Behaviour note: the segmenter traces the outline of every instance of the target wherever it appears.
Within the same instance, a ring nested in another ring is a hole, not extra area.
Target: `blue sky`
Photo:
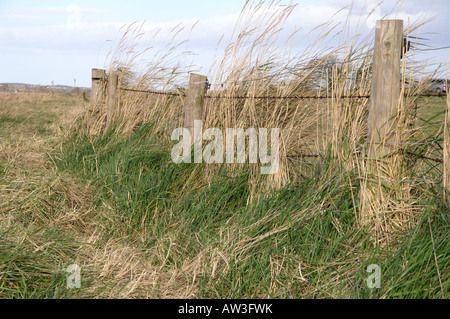
[[[166,36],[171,28],[181,22],[187,26],[192,26],[197,20],[201,21],[192,31],[183,33],[190,41],[186,48],[198,54],[191,59],[206,73],[221,35],[231,35],[235,21],[245,2],[244,0],[163,0],[130,1],[98,0],[84,1],[16,0],[12,1],[0,0],[0,82],[17,82],[50,85],[53,80],[55,84],[73,85],[76,78],[76,86],[90,86],[91,67],[104,67],[106,56],[111,48],[112,41],[118,38],[120,27],[136,21],[146,23],[145,31],[150,33],[157,28],[163,29],[162,36]],[[421,29],[422,35],[428,39],[427,44],[437,47],[450,45],[449,28],[450,1],[446,0],[406,0],[401,4],[397,18],[405,19],[436,18]],[[305,34],[319,24],[327,21],[333,13],[352,2],[348,0],[328,0],[310,1],[291,1],[299,5],[286,23],[286,33],[296,26],[302,26]],[[380,17],[388,13],[397,2],[396,0],[387,0],[377,9],[378,0],[357,1],[363,13],[376,7],[376,15]],[[448,50],[423,52],[419,57],[435,63],[447,64]],[[153,46],[161,43],[148,41]],[[281,1],[282,4],[290,1]]]

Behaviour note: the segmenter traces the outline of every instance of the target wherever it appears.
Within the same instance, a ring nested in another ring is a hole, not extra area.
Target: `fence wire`
[[[370,95],[352,95],[330,96],[301,96],[297,95],[293,96],[235,96],[219,95],[215,96],[206,94],[205,98],[214,100],[218,99],[239,100],[283,100],[289,99],[308,100],[337,99],[370,99]],[[179,93],[162,91],[152,90],[146,90],[127,88],[122,88],[121,86],[120,90],[134,92],[149,94],[159,95],[176,96],[186,97],[186,93]],[[430,93],[425,94],[412,95],[404,94],[404,97],[445,97],[448,95],[441,93],[436,94]]]
[[[398,152],[402,153],[419,158],[429,160],[438,163],[443,163],[443,160],[439,158],[434,158],[427,156],[424,154],[418,154],[413,152],[402,150]],[[323,158],[323,155],[319,154],[297,154],[295,155],[287,155],[285,156],[286,158],[295,160],[300,158]],[[356,152],[352,154],[359,157],[363,156],[363,152]]]
[[[331,96],[301,96],[297,95],[293,96],[229,96],[225,95],[223,96],[219,95],[217,96],[205,94],[205,98],[213,100],[225,99],[230,100],[286,100],[290,99],[305,100],[318,100],[338,98],[343,99],[370,99],[370,95],[344,95],[335,97]],[[282,157],[300,163],[315,165],[326,165],[332,163],[320,162],[316,163],[303,161],[302,158],[324,158],[323,154],[298,154],[294,155],[287,155]],[[127,88],[121,88],[119,90],[148,94],[171,96],[186,97],[186,94],[181,92],[180,93],[152,90],[146,90]],[[400,150],[402,153],[419,158],[429,160],[438,163],[443,163],[443,160],[439,158],[433,158],[429,157],[424,154],[418,154],[408,151]],[[369,181],[402,182],[420,182],[441,180],[443,178],[414,180],[373,180],[361,177],[360,178]],[[409,143],[405,142],[391,143],[385,143],[387,144],[410,145],[428,145],[443,139],[442,137],[431,141],[423,142],[415,142]],[[444,97],[447,95],[441,93],[437,94],[429,93],[424,94],[412,95],[404,94],[405,97]],[[361,156],[362,152],[357,152],[352,155]]]
[[[273,96],[226,96],[217,95],[219,96],[209,95],[205,95],[205,98],[214,100],[217,99],[227,99],[231,100],[234,99],[238,100],[251,99],[260,100],[267,99],[265,100],[294,99],[310,99],[314,100],[325,99],[337,98],[346,99],[368,99],[371,97],[368,95],[346,95],[334,97],[326,96]],[[186,93],[179,93],[162,91],[150,90],[145,90],[126,88],[120,88],[120,90],[134,92],[142,93],[159,95],[176,96],[186,97]]]
[[[443,176],[435,178],[410,179],[405,178],[397,180],[393,179],[380,179],[370,178],[363,176],[358,172],[354,170],[348,171],[355,174],[359,180],[363,180],[368,182],[399,183],[408,183],[431,182],[435,182],[433,183],[439,182],[450,179],[450,177],[444,178]],[[314,154],[299,154],[301,155],[282,156],[288,159],[294,161],[301,164],[318,165],[331,165],[333,162],[316,162],[318,163],[304,161],[297,158],[310,157],[321,157],[320,155]],[[406,152],[409,155],[417,156],[417,157],[431,160],[440,163],[444,162],[440,159],[435,159],[424,156],[420,154],[417,154]]]
[[[174,96],[180,96],[184,97],[187,96],[183,93],[178,93],[161,91],[151,90],[143,90],[127,88],[122,88],[121,86],[120,90],[134,92],[149,94],[159,95]]]

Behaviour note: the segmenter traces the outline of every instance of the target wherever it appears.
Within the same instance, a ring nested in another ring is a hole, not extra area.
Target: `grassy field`
[[[352,172],[341,168],[338,161],[316,166],[309,176],[259,197],[251,198],[251,167],[247,165],[232,169],[225,165],[212,169],[207,164],[179,165],[171,161],[170,144],[154,133],[154,121],[141,125],[130,134],[122,134],[121,128],[115,128],[95,137],[84,133],[82,119],[87,103],[76,95],[2,94],[0,98],[0,298],[450,298],[450,256],[448,247],[449,207],[443,200],[440,183],[421,185],[413,190],[422,193],[420,205],[427,208],[417,214],[413,228],[391,234],[386,245],[375,245],[368,232],[358,226],[356,214],[360,179]],[[443,120],[444,99],[419,99],[419,118],[426,122]],[[369,289],[367,267],[373,263],[381,267],[381,288]],[[73,264],[80,266],[81,288],[67,288],[67,267]],[[207,172],[211,179],[202,178]]]

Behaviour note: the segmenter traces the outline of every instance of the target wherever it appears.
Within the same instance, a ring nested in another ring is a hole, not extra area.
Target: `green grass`
[[[212,260],[204,259],[202,275],[196,278],[199,287],[198,298],[257,298],[263,296],[274,298],[448,298],[450,259],[446,238],[449,230],[448,209],[445,203],[431,200],[429,210],[419,217],[419,223],[406,234],[397,234],[395,241],[386,248],[374,247],[368,235],[357,227],[355,216],[358,194],[358,179],[350,173],[334,174],[339,169],[330,165],[319,169],[310,177],[295,185],[288,185],[266,197],[247,202],[249,195],[249,167],[231,171],[223,164],[209,183],[200,181],[205,165],[173,164],[170,158],[170,145],[158,145],[150,134],[151,124],[142,127],[128,138],[118,138],[113,130],[92,141],[76,133],[66,140],[63,154],[57,164],[59,168],[94,182],[96,193],[96,204],[111,207],[109,218],[100,221],[105,227],[104,240],[125,233],[127,240],[146,250],[164,243],[177,248],[167,252],[167,260],[155,262],[164,267],[179,267],[186,260],[215,249],[225,254],[226,266],[222,264],[221,271],[212,274]],[[381,289],[368,289],[366,282],[369,275],[366,270],[369,264],[379,264],[382,270]],[[138,240],[140,231],[148,234],[148,238]],[[435,196],[439,197],[439,189],[433,189]]]
[[[25,232],[14,227],[0,230],[0,298],[5,299],[30,298],[34,299],[75,298],[79,296],[80,290],[74,289],[67,289],[67,275],[66,270],[69,265],[68,260],[76,260],[75,252],[77,247],[73,244],[73,240],[69,239],[67,235],[54,229],[43,228],[31,230],[30,229]],[[83,285],[87,286],[88,282],[86,278]],[[28,240],[22,240],[16,241],[17,237]],[[42,249],[38,249],[39,245]]]
[[[43,134],[47,135],[52,132],[48,127],[56,121],[56,116],[51,113],[42,113],[38,115],[34,114],[27,116],[0,116],[0,136],[4,136],[6,137],[16,135],[18,131],[29,131],[31,130],[39,134]]]
[[[47,171],[41,160],[41,152],[50,146],[42,142],[52,134],[50,126],[56,122],[58,117],[56,113],[61,109],[47,109],[45,103],[37,101],[23,101],[23,95],[14,95],[12,100],[0,100],[3,113],[0,117],[0,283],[0,299],[23,298],[44,299],[53,298],[76,298],[83,295],[80,290],[68,289],[66,283],[67,275],[66,270],[69,265],[77,261],[77,251],[81,247],[73,235],[57,225],[51,225],[51,221],[66,210],[66,198],[55,193],[52,183],[58,181],[58,174]],[[57,98],[53,103],[68,109],[77,105]],[[89,286],[90,279],[86,276],[82,282],[84,287]]]
[[[1,116],[0,119],[0,126],[1,124],[3,128],[7,123],[18,124],[22,123],[26,121],[26,118],[24,117],[17,117],[5,116]]]
[[[417,120],[418,118],[417,126],[421,127],[425,134],[432,135],[436,134],[439,130],[443,124],[445,119],[446,105],[445,98],[439,97],[420,97],[417,101]]]
[[[326,160],[330,164],[316,166],[298,182],[250,200],[251,168],[248,164],[232,169],[226,165],[209,166],[205,164],[174,164],[170,157],[171,144],[160,143],[163,139],[155,133],[150,122],[126,137],[119,131],[112,129],[95,138],[87,136],[77,126],[58,144],[44,149],[50,156],[46,165],[26,166],[28,155],[38,150],[26,145],[17,144],[20,148],[0,157],[0,293],[0,298],[118,298],[132,279],[156,269],[157,285],[150,280],[139,282],[139,290],[124,295],[140,298],[149,297],[179,296],[176,292],[192,283],[196,288],[189,296],[199,298],[450,298],[450,257],[448,243],[450,207],[444,201],[440,184],[418,185],[411,192],[423,195],[420,204],[427,209],[417,215],[417,224],[407,232],[392,234],[385,247],[375,246],[372,237],[358,226],[356,219],[360,182],[355,174],[339,167],[336,161]],[[56,119],[42,111],[43,103],[29,104],[33,110],[26,117],[21,113],[2,116],[1,136],[6,150],[15,145],[14,136],[50,137],[49,132],[39,131],[39,127]],[[67,266],[79,263],[82,267],[82,289],[67,289]],[[367,267],[372,264],[381,266],[381,287],[372,289],[367,287]],[[132,275],[119,278],[123,267],[132,265]],[[26,167],[20,167],[13,158],[24,151],[21,161]],[[129,255],[119,253],[123,247],[132,250]],[[165,289],[164,284],[171,281],[175,274],[177,279]],[[25,126],[25,119],[34,121],[35,125]],[[61,101],[61,108],[69,107],[68,101]],[[211,178],[205,178],[207,172],[214,172]],[[111,257],[117,251],[120,257]]]

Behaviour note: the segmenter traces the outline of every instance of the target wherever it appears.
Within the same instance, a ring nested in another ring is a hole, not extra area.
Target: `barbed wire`
[[[446,46],[442,47],[435,48],[421,49],[414,49],[417,51],[433,51],[438,50],[449,49],[450,47],[450,46]]]
[[[437,163],[444,163],[443,159],[438,158],[434,158],[427,156],[423,154],[419,154],[412,152],[403,150],[399,150],[399,152],[416,157],[433,161]],[[295,160],[299,158],[314,158],[325,157],[321,154],[298,154],[294,155],[283,155],[284,158]],[[352,153],[353,156],[357,156],[359,157],[363,155],[363,153],[361,152],[356,152]]]
[[[410,155],[415,156],[419,158],[430,160],[439,163],[444,163],[443,159],[435,158],[428,157],[422,154],[417,154],[412,152],[406,151],[406,152],[403,150],[404,153]]]
[[[392,179],[380,179],[368,178],[363,176],[358,172],[354,170],[348,171],[354,173],[357,177],[357,179],[372,182],[407,183],[431,182],[438,182],[450,179],[450,177],[446,178],[442,177],[436,178],[410,179],[402,179],[398,180]],[[330,162],[321,162],[317,163],[309,162],[298,160],[295,158],[302,157],[320,157],[320,155],[312,154],[302,154],[294,156],[282,156],[288,159],[298,162],[302,164],[319,165],[328,165],[333,164]],[[423,156],[419,154],[409,153],[411,155],[415,155],[415,156],[432,160],[442,163],[443,161],[439,159],[434,159]]]
[[[354,96],[341,96],[337,97],[321,96],[252,96],[218,96],[206,95],[205,97],[209,99],[231,99],[244,100],[248,99],[263,100],[272,100],[295,99],[308,99],[312,100],[329,99],[333,98],[350,99],[368,99],[371,97],[369,96],[356,95]]]
[[[318,154],[298,154],[296,155],[287,155],[286,158],[304,158],[302,157],[317,158],[322,156]]]
[[[245,96],[220,96],[214,97],[209,95],[205,95],[205,98],[216,99],[316,99],[314,100],[323,99],[329,99],[334,97],[324,96],[257,96],[253,97]],[[433,182],[442,181],[444,178],[406,179],[397,180],[389,179],[374,179],[361,176],[359,172],[351,171],[356,174],[360,180],[365,180],[371,182],[383,182],[402,183]],[[295,155],[283,155],[283,157],[289,160],[304,164],[317,165],[327,165],[332,164],[329,162],[320,162],[316,163],[303,161],[302,158],[325,158],[324,154],[297,154]],[[126,88],[120,88],[120,90],[140,93],[161,95],[186,97],[186,93],[179,93],[151,90],[145,90]],[[408,151],[400,150],[402,153],[419,158],[429,160],[438,163],[443,163],[444,161],[439,158],[433,158],[426,156],[423,154],[418,154]],[[405,142],[391,143],[384,143],[387,144],[412,145],[426,145],[431,144],[442,139],[443,138],[438,138],[431,141],[423,142],[417,142],[409,143]],[[354,99],[370,98],[370,96],[358,95],[354,96],[348,95],[350,96],[341,96],[337,98]],[[441,94],[421,94],[420,96],[430,97],[433,96],[445,96]],[[361,156],[363,152],[355,152],[351,155]],[[330,122],[328,124],[334,129]],[[377,145],[381,143],[373,143]],[[325,111],[327,116],[328,116],[327,112]]]
[[[219,99],[238,100],[286,100],[290,99],[307,100],[339,99],[370,99],[370,95],[352,95],[330,96],[301,96],[297,95],[293,96],[231,96],[233,95],[227,96],[228,95],[220,96],[222,95],[215,96],[210,94],[206,94],[205,98],[213,100]],[[176,96],[186,97],[186,93],[178,93],[162,91],[152,90],[146,90],[127,88],[122,88],[121,86],[120,90],[127,91],[142,93],[159,95]],[[436,94],[430,93],[425,94],[421,94],[413,95],[404,94],[404,97],[445,97],[448,95],[441,93]]]
[[[443,181],[445,177],[435,178],[411,179],[403,179],[399,180],[389,179],[380,179],[368,178],[363,176],[358,172],[353,170],[349,170],[356,175],[358,179],[373,182],[379,182],[402,183],[407,183],[430,182],[436,182]],[[288,156],[282,156],[290,160],[292,160],[302,164],[319,165],[328,165],[333,164],[330,162],[322,162],[316,163],[299,160],[295,158],[302,157],[320,157],[320,155],[312,154],[300,154],[302,155]],[[436,160],[442,163],[443,161],[439,159],[433,159],[417,154],[412,153],[409,155],[415,155],[415,156],[432,160]],[[446,180],[450,179],[450,177],[447,177]]]
[[[221,96],[205,95],[205,98],[210,99],[238,99],[236,100],[250,99],[309,99],[315,100],[324,99],[338,98],[345,99],[368,99],[371,97],[368,95],[357,95],[353,96],[349,95],[345,95],[336,97],[324,96],[297,96],[299,95],[293,96]],[[151,90],[145,90],[126,88],[120,88],[120,90],[127,91],[142,93],[159,95],[178,96],[186,97],[186,93],[177,93],[161,91]]]
[[[183,93],[178,93],[161,91],[151,90],[143,90],[127,88],[122,88],[121,86],[120,90],[127,91],[142,93],[159,95],[176,96],[180,96],[184,97],[187,96]]]
[[[412,95],[404,94],[404,97],[447,97],[447,94],[439,93],[425,93],[427,94],[422,94]]]
[[[439,182],[444,180],[444,177],[436,178],[415,179],[404,179],[400,180],[386,179],[374,179],[363,177],[362,176],[358,174],[358,179],[373,182],[383,182],[402,183],[408,183],[427,182]],[[450,179],[450,176],[449,178],[445,178],[445,180],[446,180]]]
[[[433,140],[424,142],[368,142],[365,144],[387,145],[430,145],[438,141],[442,141],[444,137],[440,137]]]
[[[217,96],[205,95],[205,98],[214,99],[312,99],[316,100],[321,99],[327,99],[334,98],[329,96],[257,96],[253,97],[245,96]],[[121,88],[121,90],[141,93],[161,95],[186,97],[186,93],[178,93],[161,91],[151,90],[145,90],[126,88]],[[433,140],[424,142],[401,142],[371,143],[374,144],[397,145],[428,145],[443,139],[440,137]],[[419,158],[426,159],[439,163],[443,163],[442,159],[428,157],[423,154],[417,154],[412,152],[401,150],[409,155],[415,156]],[[308,157],[312,158],[323,157],[323,154],[300,154],[296,155],[284,156],[287,158],[292,159]],[[360,99],[367,99],[371,97],[368,95],[358,95],[352,96],[350,95],[346,96],[345,95],[337,98]],[[330,127],[335,130],[331,123],[324,104],[325,113]],[[445,96],[441,94],[422,94],[421,96]],[[353,141],[360,146],[365,146],[356,141]],[[344,133],[345,136],[351,140],[349,136]],[[354,154],[361,154],[361,152],[357,152]]]

